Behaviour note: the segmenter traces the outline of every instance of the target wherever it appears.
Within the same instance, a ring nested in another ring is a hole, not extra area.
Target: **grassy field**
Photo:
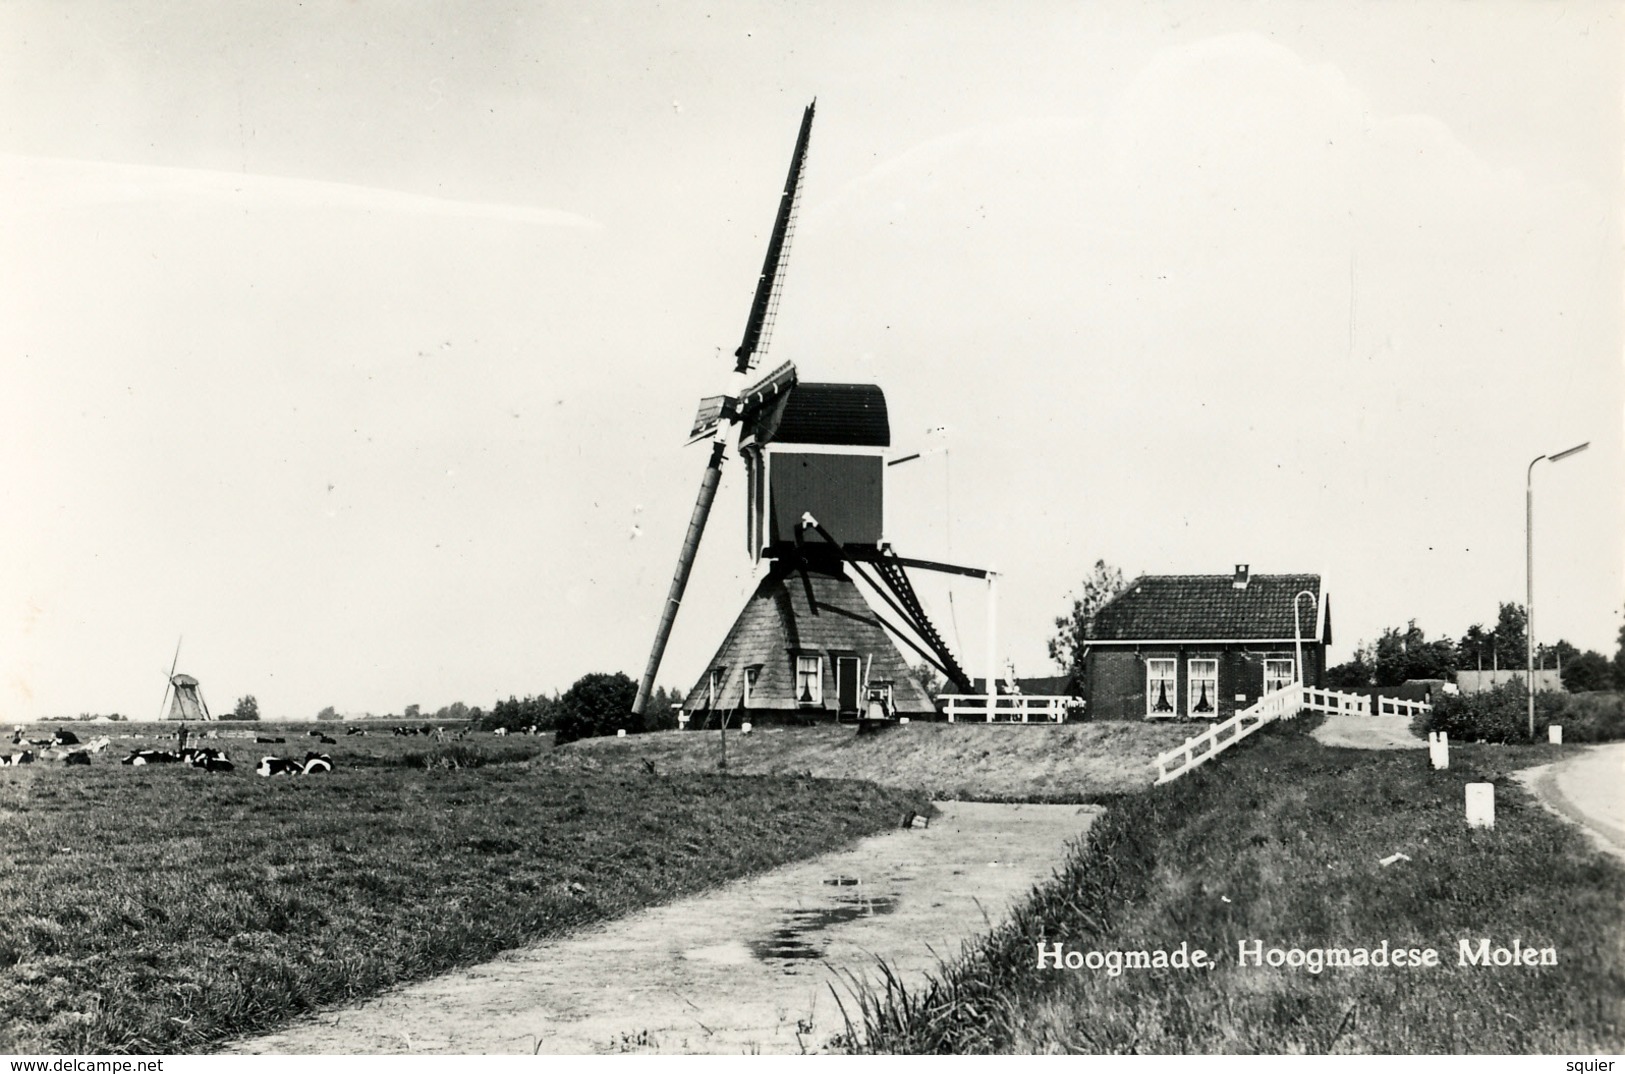
[[[233,748],[236,772],[213,774],[177,766],[120,766],[127,739],[84,768],[44,763],[0,770],[0,822],[5,826],[7,866],[0,872],[0,1052],[185,1052],[474,961],[508,948],[831,849],[896,823],[902,811],[924,808],[923,797],[866,784],[781,777],[605,771],[521,761],[549,740],[492,740],[436,746],[420,738],[355,737],[324,748],[339,766],[331,775],[262,779],[250,767],[261,751],[301,756],[309,741],[289,736],[286,745]],[[437,762],[462,752],[457,768]]]
[[[848,1000],[858,1042],[877,1052],[1139,1052],[1610,1053],[1625,1049],[1625,872],[1506,778],[1511,771],[1556,759],[1571,747],[1455,747],[1448,772],[1432,772],[1420,751],[1380,752],[1328,748],[1309,738],[1310,719],[1269,728],[1215,764],[1149,793],[1124,799],[1093,827],[1087,844],[1008,922],[971,947],[926,990]],[[1438,950],[1438,967],[1308,969],[1238,966],[1238,944],[1255,939],[1266,949],[1413,947]],[[1130,969],[1114,977],[1100,970],[1036,968],[1040,941],[1087,952],[1176,950],[1182,942],[1218,956],[1214,969]],[[1494,947],[1554,947],[1557,966],[1459,966],[1459,942],[1484,938]],[[1470,832],[1463,822],[1463,784],[1484,779],[1497,785],[1497,828]],[[1410,859],[1380,864],[1397,851]]]
[[[1092,802],[1149,787],[1155,776],[1150,764],[1156,754],[1178,744],[1201,728],[1171,723],[1104,721],[1038,726],[982,725],[917,722],[858,737],[851,727],[757,728],[751,734],[727,733],[728,770],[743,773],[807,773],[818,777],[868,780],[894,786],[917,788],[937,799],[987,801]],[[556,763],[598,764],[616,770],[653,764],[658,771],[715,771],[721,748],[718,731],[694,731],[584,740],[561,750]]]

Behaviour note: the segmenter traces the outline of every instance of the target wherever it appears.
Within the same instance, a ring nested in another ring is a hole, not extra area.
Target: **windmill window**
[[[1264,663],[1264,691],[1267,693],[1284,688],[1294,682],[1294,659],[1266,659]]]
[[[1147,676],[1147,715],[1155,717],[1173,717],[1176,713],[1176,660],[1168,658],[1154,658],[1146,660]]]
[[[796,697],[799,705],[822,705],[822,656],[796,656]]]
[[[752,703],[753,692],[760,673],[760,666],[753,666],[745,669],[743,685],[743,705],[748,708]]]
[[[1188,664],[1188,682],[1187,695],[1189,703],[1189,714],[1194,717],[1207,718],[1216,717],[1218,710],[1218,661],[1214,659],[1191,659]]]
[[[723,685],[725,681],[726,668],[714,668],[709,673],[708,682],[707,707],[714,709],[719,707]]]

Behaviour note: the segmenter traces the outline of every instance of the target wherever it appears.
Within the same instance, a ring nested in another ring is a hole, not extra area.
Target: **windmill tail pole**
[[[673,625],[720,481],[726,445],[719,439],[712,446],[711,453],[681,550],[667,599],[661,614],[648,661],[633,704],[632,714],[640,716],[645,712]]]

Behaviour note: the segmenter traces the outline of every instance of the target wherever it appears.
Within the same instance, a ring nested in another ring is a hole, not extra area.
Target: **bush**
[[[624,727],[629,733],[640,733],[649,729],[644,717],[634,717],[631,711],[637,692],[637,685],[623,673],[593,673],[582,677],[560,698],[555,707],[556,719],[555,745],[563,745],[579,739],[613,734]]]
[[[1523,684],[1511,681],[1493,689],[1474,694],[1436,696],[1432,711],[1423,723],[1423,731],[1445,731],[1453,741],[1476,741],[1498,743],[1528,742],[1528,696]],[[1562,724],[1565,742],[1599,742],[1625,739],[1625,698],[1620,693],[1603,691],[1580,694],[1569,694],[1552,691],[1536,693],[1535,741],[1544,741],[1550,724]]]

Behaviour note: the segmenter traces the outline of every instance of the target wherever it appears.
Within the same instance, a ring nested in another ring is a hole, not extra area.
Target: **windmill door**
[[[835,656],[835,663],[838,697],[838,712],[840,716],[856,716],[859,711],[859,692],[860,660],[857,656]]]

